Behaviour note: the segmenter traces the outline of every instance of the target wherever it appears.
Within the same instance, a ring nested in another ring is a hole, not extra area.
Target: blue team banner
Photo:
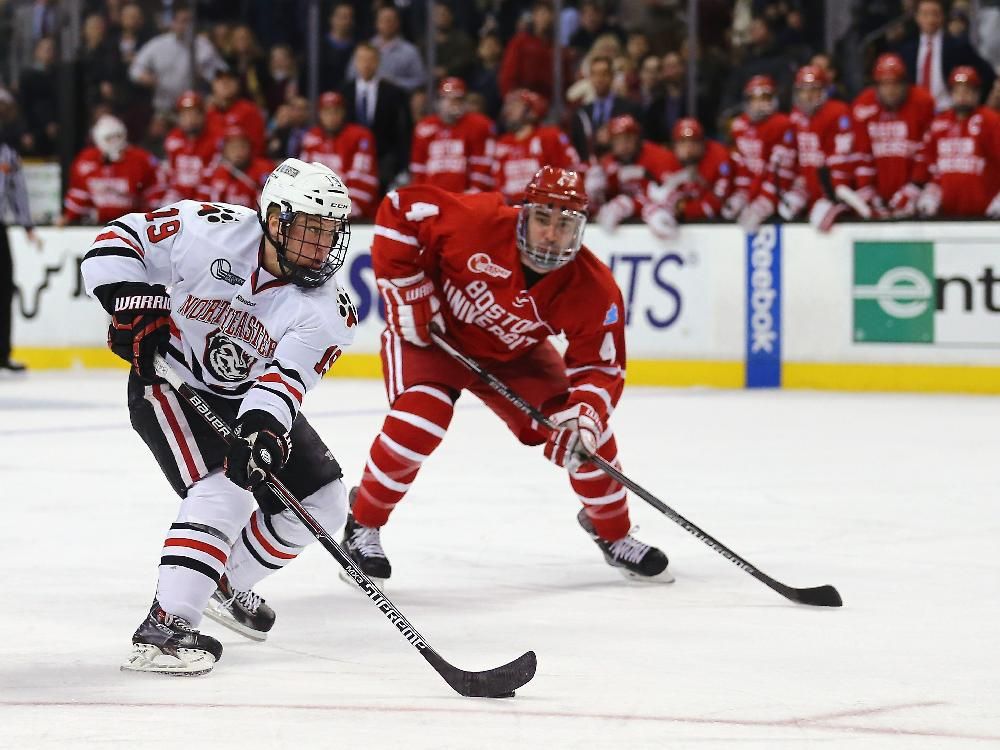
[[[747,235],[746,354],[745,385],[749,388],[772,388],[781,386],[781,225],[764,225],[754,234]]]

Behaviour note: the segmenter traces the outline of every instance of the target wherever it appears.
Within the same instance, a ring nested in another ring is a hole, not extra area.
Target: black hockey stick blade
[[[788,590],[781,592],[789,599],[795,602],[812,606],[835,607],[841,607],[843,603],[842,599],[836,588],[831,585],[824,585],[818,587],[798,589],[790,587],[784,587]]]
[[[450,664],[432,650],[424,651],[424,657],[451,687],[462,696],[469,697],[501,698],[513,696],[516,689],[528,683],[534,676],[538,664],[534,651],[529,651],[505,665],[485,671],[473,672],[460,669]]]

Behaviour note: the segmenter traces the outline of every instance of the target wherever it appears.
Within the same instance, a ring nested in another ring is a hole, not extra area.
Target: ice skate
[[[381,589],[386,581],[391,575],[391,565],[382,547],[380,539],[380,528],[363,526],[354,519],[353,514],[349,514],[345,526],[342,546],[355,564]],[[345,571],[341,571],[340,577],[349,584],[354,582]],[[357,491],[357,486],[350,491],[349,499],[352,507]]]
[[[153,673],[175,676],[197,676],[209,673],[221,657],[223,649],[221,643],[191,627],[185,619],[166,613],[155,599],[148,616],[139,626],[132,637],[133,649],[127,660],[120,667],[122,671]]]
[[[601,550],[607,563],[616,568],[626,579],[644,582],[671,583],[675,580],[667,569],[668,558],[661,550],[641,542],[629,534],[613,542],[609,542],[600,538],[594,529],[585,509],[581,509],[577,517],[579,523]]]
[[[275,621],[276,616],[272,608],[266,604],[263,598],[252,591],[241,591],[233,589],[225,575],[220,580],[217,588],[210,599],[204,611],[205,616],[247,638],[256,641],[264,641]]]

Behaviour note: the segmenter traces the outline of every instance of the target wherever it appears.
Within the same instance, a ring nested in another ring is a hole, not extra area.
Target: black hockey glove
[[[253,490],[284,466],[290,456],[291,444],[288,436],[276,418],[263,410],[251,410],[238,418],[224,463],[224,470],[227,477],[238,486],[248,490]]]
[[[153,364],[154,356],[162,351],[169,342],[170,298],[164,286],[137,282],[127,282],[117,286],[114,291],[111,325],[108,331],[108,346],[116,355],[129,362],[134,370],[140,377],[150,381],[157,380]]]

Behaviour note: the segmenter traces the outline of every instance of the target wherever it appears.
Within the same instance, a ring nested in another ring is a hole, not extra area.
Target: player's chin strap
[[[622,484],[649,504],[720,554],[776,592],[793,602],[817,606],[838,607],[842,605],[842,600],[837,590],[829,585],[812,588],[798,588],[790,587],[770,577],[682,516],[598,455],[592,455],[588,460],[609,476]],[[497,392],[548,430],[558,429],[545,415],[526,401],[503,382],[487,371],[477,362],[460,351],[443,338],[441,330],[435,325],[431,325],[431,339],[440,348],[471,371]]]
[[[277,477],[269,477],[265,482],[274,494],[299,520],[335,559],[358,586],[410,643],[456,692],[468,697],[509,697],[514,695],[514,691],[531,680],[536,671],[536,654],[531,650],[509,663],[497,668],[480,672],[471,672],[457,668],[444,660],[363,571],[358,568],[343,549]],[[234,431],[196,391],[186,384],[160,354],[154,358],[155,372],[176,390],[214,430],[223,441],[228,443]]]

